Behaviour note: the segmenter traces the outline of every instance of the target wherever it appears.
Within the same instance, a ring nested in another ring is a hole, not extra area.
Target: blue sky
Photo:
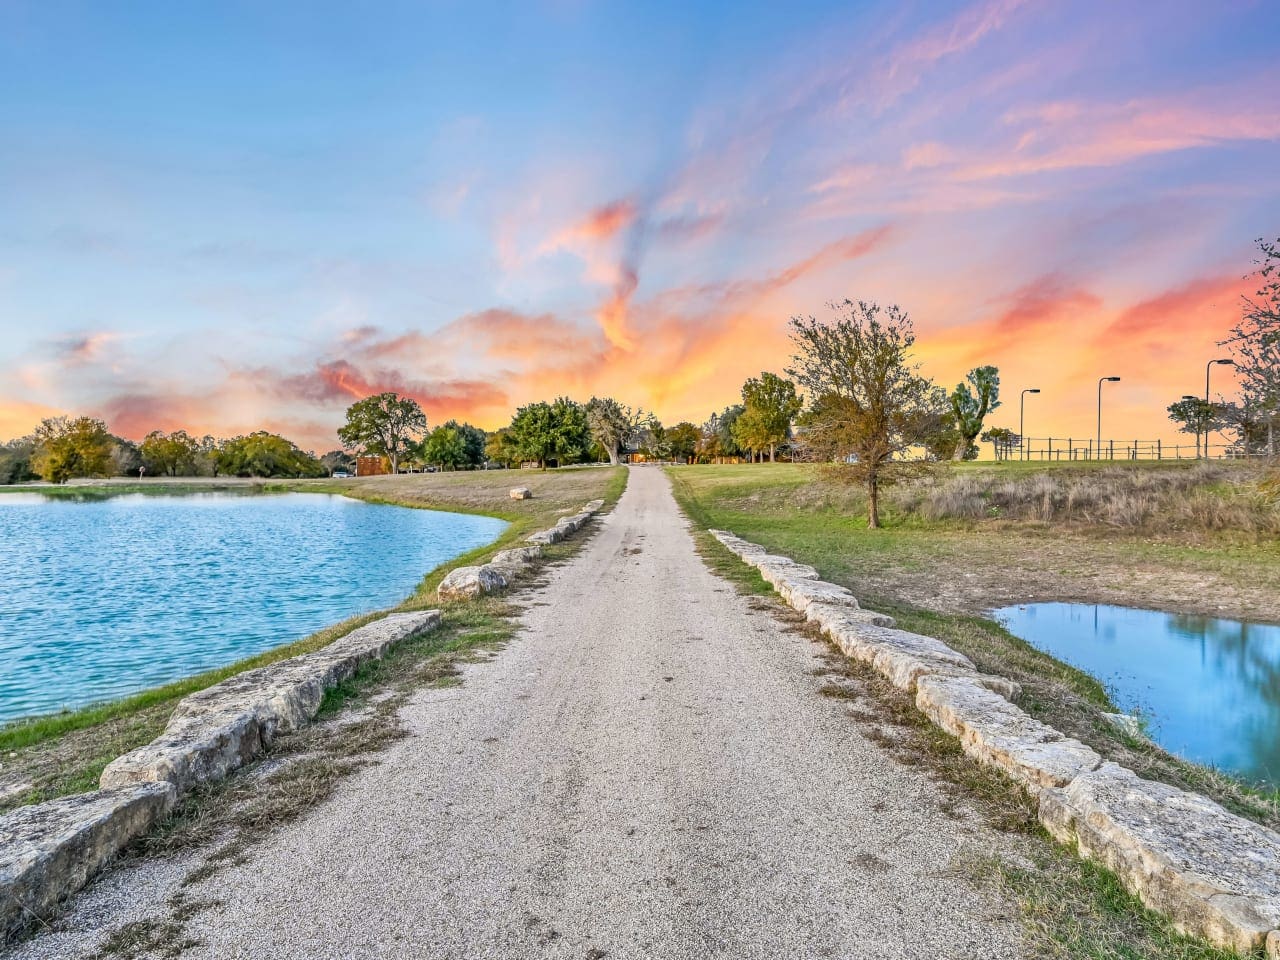
[[[947,384],[981,361],[1000,364],[1008,390],[1034,382],[1045,389],[1044,431],[1090,433],[1089,383],[1122,357],[1126,379],[1115,400],[1116,428],[1137,436],[1169,435],[1162,406],[1189,390],[1237,311],[1255,237],[1279,233],[1280,213],[1280,7],[1265,3],[1117,4],[981,0],[971,3],[622,5],[569,2],[488,7],[462,4],[0,4],[0,435],[22,434],[52,412],[94,413],[128,436],[156,428],[227,434],[268,426],[316,447],[327,446],[347,404],[368,390],[395,389],[420,397],[433,422],[457,415],[497,427],[518,404],[560,393],[607,393],[654,408],[664,420],[699,419],[734,399],[743,378],[787,364],[786,319],[846,296],[900,302],[915,318],[928,371]]]

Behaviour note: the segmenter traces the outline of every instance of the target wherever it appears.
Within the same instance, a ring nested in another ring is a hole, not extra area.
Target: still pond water
[[[216,493],[185,496],[129,495],[81,501],[14,493],[0,496],[0,722],[116,698],[238,660],[302,637],[349,616],[391,606],[410,594],[427,570],[452,557],[496,539],[506,524],[491,518],[370,504],[339,496],[308,494],[250,495]]]
[[[1258,783],[1280,785],[1280,627],[1109,606],[1059,603],[1044,603],[998,609],[994,615],[1012,634],[1103,681],[1121,710],[1142,713],[1150,722],[1149,734],[1166,750],[1198,763],[1211,765]]]

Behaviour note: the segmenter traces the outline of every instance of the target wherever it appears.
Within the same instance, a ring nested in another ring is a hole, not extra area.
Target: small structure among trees
[[[400,460],[410,453],[427,429],[427,419],[417,401],[409,397],[401,397],[393,392],[385,392],[359,400],[346,410],[346,423],[338,429],[338,438],[347,450],[358,450],[367,455],[388,457],[392,473],[398,472]]]

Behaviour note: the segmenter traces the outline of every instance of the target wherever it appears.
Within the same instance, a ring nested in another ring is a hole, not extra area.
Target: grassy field
[[[319,648],[383,614],[359,616],[237,663],[117,701],[0,727],[0,811],[58,796],[93,789],[102,770],[113,758],[151,740],[162,731],[177,700],[240,672]],[[395,610],[420,610],[435,606],[434,588],[451,568],[482,561],[598,497],[614,503],[626,484],[626,474],[621,468],[583,468],[544,472],[500,471],[405,475],[334,481],[308,481],[231,486],[257,486],[267,491],[290,490],[342,494],[370,501],[413,507],[485,514],[507,520],[509,525],[498,540],[424,573],[422,583]],[[70,487],[61,495],[90,496],[121,492],[176,493],[213,489],[221,484],[157,482]],[[512,501],[507,492],[514,485],[528,486],[534,495],[530,500]],[[482,635],[497,628],[473,625],[469,635]]]
[[[1280,825],[1277,795],[1253,790],[1218,772],[1187,763],[1117,728],[1105,715],[1117,711],[1101,682],[1025,644],[982,613],[1010,603],[1049,600],[1113,603],[1270,622],[1280,621],[1280,551],[1274,538],[1187,521],[1160,525],[1158,516],[1190,497],[1220,497],[1228,509],[1237,500],[1261,496],[1267,479],[1253,470],[1205,470],[1192,465],[1119,468],[1017,470],[1012,483],[1092,490],[1092,507],[1053,519],[937,516],[923,505],[949,501],[958,485],[967,496],[1015,498],[1008,472],[991,465],[944,466],[936,477],[893,491],[882,530],[867,530],[862,496],[806,464],[670,468],[676,494],[689,517],[701,527],[724,529],[816,567],[824,578],[848,586],[866,606],[892,614],[904,629],[940,638],[972,659],[982,670],[1018,679],[1024,690],[1020,704],[1027,711],[1146,776],[1210,794],[1234,810],[1274,826]],[[1114,501],[1133,494],[1144,489],[1153,501],[1140,524],[1125,528],[1107,520]],[[1089,495],[1076,492],[1077,504]]]

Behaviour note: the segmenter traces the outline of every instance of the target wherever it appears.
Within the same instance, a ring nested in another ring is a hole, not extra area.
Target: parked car
[[[338,470],[333,473],[332,476],[335,479],[346,479],[351,477],[351,475],[348,471],[344,470]]]

